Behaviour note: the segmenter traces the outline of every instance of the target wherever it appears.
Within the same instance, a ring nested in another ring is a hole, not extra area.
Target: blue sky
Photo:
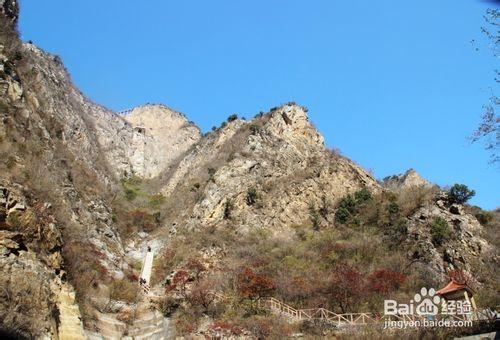
[[[380,178],[414,168],[429,180],[441,185],[463,182],[478,192],[472,203],[490,209],[500,206],[500,168],[488,165],[488,154],[478,145],[469,146],[466,138],[478,123],[482,105],[486,103],[494,83],[493,69],[499,65],[486,47],[480,29],[486,8],[493,4],[474,0],[369,1],[363,0],[261,0],[245,1],[229,0],[141,1],[107,0],[65,1],[22,0],[20,27],[23,39],[30,40],[47,51],[60,55],[78,87],[95,102],[119,111],[148,102],[161,102],[184,113],[206,131],[233,113],[249,117],[285,102],[294,101],[309,108],[310,118],[325,136],[328,145],[337,148]]]

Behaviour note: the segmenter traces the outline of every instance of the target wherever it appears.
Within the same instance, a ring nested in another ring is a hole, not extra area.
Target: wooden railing
[[[430,320],[427,316],[423,316],[410,314],[394,315],[385,315],[377,313],[336,313],[324,308],[297,309],[273,297],[257,299],[256,303],[256,307],[287,318],[292,322],[323,320],[337,327],[375,325],[382,325],[386,322],[393,321],[419,321]],[[459,314],[446,315],[440,314],[435,316],[432,320],[450,320],[480,322],[493,322],[498,319],[497,312],[485,309],[483,310],[474,310],[467,314],[457,315]],[[238,300],[233,296],[226,295],[220,292],[212,291],[213,299],[226,303],[238,303]]]
[[[383,315],[375,313],[335,313],[324,308],[298,309],[288,305],[277,299],[271,297],[258,300],[257,304],[259,308],[266,309],[273,313],[287,317],[292,321],[315,320],[323,320],[338,326],[348,326],[375,324],[384,323],[388,321],[421,321],[428,320],[426,316],[406,314],[402,315]],[[456,315],[437,315],[434,320],[446,320],[469,321],[477,322],[482,320],[487,322],[494,321],[497,317],[497,313],[489,310],[475,310],[468,314]]]

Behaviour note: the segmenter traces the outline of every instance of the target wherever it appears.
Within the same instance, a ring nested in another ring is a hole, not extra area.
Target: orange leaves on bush
[[[389,270],[384,269],[380,269],[373,272],[368,278],[368,289],[374,292],[382,294],[387,294],[398,289],[406,280],[406,276],[400,273]]]
[[[331,275],[330,286],[328,290],[331,297],[336,302],[343,312],[345,312],[356,303],[360,300],[364,292],[364,281],[360,272],[355,268],[347,264],[340,264],[335,267],[333,274]]]
[[[264,296],[268,295],[276,289],[276,285],[274,281],[268,277],[264,275],[256,274],[252,269],[248,267],[244,267],[238,274],[236,280],[237,289],[240,295],[247,298],[254,299],[258,299]]]
[[[189,273],[185,270],[181,269],[175,273],[172,279],[171,284],[166,287],[165,292],[169,292],[175,289],[179,289],[178,290],[181,294],[185,295],[186,291],[186,285],[189,280]]]

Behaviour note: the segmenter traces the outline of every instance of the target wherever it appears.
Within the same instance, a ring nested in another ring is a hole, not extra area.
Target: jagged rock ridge
[[[199,129],[181,114],[162,105],[145,105],[120,114],[93,103],[75,87],[60,60],[29,43],[21,44],[14,31],[2,34],[0,42],[0,157],[3,161],[0,176],[0,251],[1,285],[0,320],[3,326],[21,336],[53,337],[64,329],[53,316],[60,312],[71,328],[79,327],[77,320],[80,312],[93,339],[109,334],[120,337],[130,331],[136,335],[146,329],[161,337],[168,325],[161,315],[149,312],[145,306],[135,325],[118,320],[119,315],[135,305],[111,300],[111,286],[133,272],[146,244],[162,249],[180,229],[193,230],[216,226],[231,230],[243,237],[256,228],[265,229],[278,239],[294,240],[296,226],[326,230],[335,227],[335,205],[341,198],[365,188],[374,195],[390,190],[431,186],[414,171],[387,179],[381,185],[367,172],[350,160],[327,149],[322,137],[310,122],[305,109],[293,103],[285,104],[249,121],[235,120],[202,138]],[[448,207],[443,199],[437,199],[419,208],[408,217],[409,238],[401,243],[410,250],[407,256],[429,264],[437,276],[452,267],[472,268],[475,258],[482,259],[495,251],[482,236],[482,226],[460,206]],[[157,229],[151,234],[141,232],[125,240],[121,237],[115,215],[117,198],[121,192],[120,179],[136,177],[147,182],[165,202]],[[431,241],[428,223],[439,216],[452,226],[457,238],[447,249],[437,248]],[[1,12],[6,15],[5,28],[17,20],[17,1],[0,1]],[[8,313],[13,305],[4,292],[19,297],[16,303],[27,308],[21,320]],[[224,254],[207,246],[203,259],[222,262]],[[311,211],[315,212],[322,206],[322,218],[311,222]],[[76,304],[73,300],[71,282],[77,290]],[[76,286],[83,280],[85,288]],[[26,297],[32,298],[31,307]]]
[[[395,175],[386,177],[382,180],[382,184],[385,188],[393,190],[405,188],[418,187],[422,187],[420,186],[426,187],[431,186],[431,183],[421,177],[418,172],[413,169],[409,169],[403,174]]]

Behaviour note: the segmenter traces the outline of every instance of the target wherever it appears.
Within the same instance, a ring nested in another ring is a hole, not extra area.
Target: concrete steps
[[[72,287],[66,283],[61,283],[59,293],[57,297],[57,304],[59,311],[59,316],[60,324],[58,328],[58,335],[60,340],[82,340],[86,339],[80,312],[75,300],[75,293]]]

